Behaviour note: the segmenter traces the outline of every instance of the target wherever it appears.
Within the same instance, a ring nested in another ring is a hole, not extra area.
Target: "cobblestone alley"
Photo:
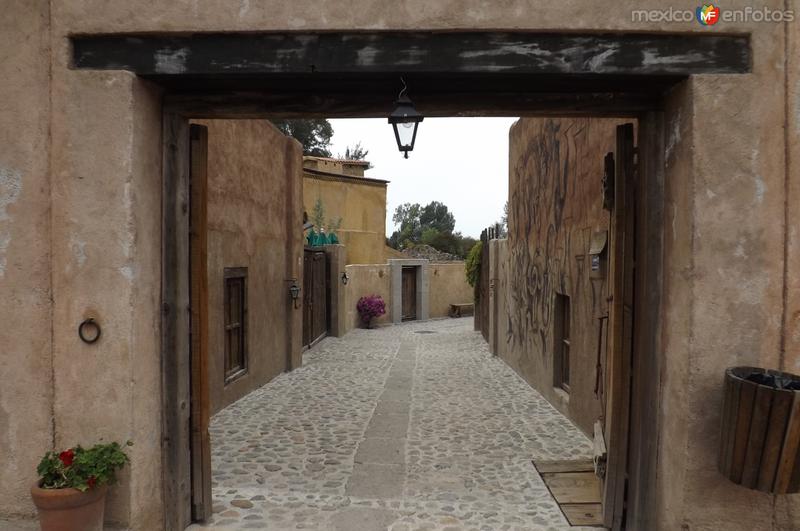
[[[328,338],[306,353],[303,368],[281,376],[216,415],[211,423],[214,508],[213,522],[192,529],[315,529],[352,531],[365,530],[557,530],[570,528],[530,461],[534,458],[559,459],[589,457],[591,442],[501,361],[491,356],[479,333],[472,330],[472,318],[415,323],[372,330],[355,330],[344,338]]]

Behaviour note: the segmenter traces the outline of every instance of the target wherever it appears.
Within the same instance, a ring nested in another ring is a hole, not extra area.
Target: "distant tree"
[[[388,238],[389,246],[401,250],[417,244],[423,244],[428,245],[438,250],[462,257],[466,256],[476,240],[469,237],[465,237],[459,232],[454,232],[455,224],[455,218],[446,205],[440,202],[434,201],[423,207],[417,203],[406,203],[397,207],[392,218],[398,229]]]
[[[368,150],[363,148],[361,142],[357,142],[355,145],[346,147],[344,155],[339,155],[339,157],[348,160],[365,160],[369,152]]]
[[[468,236],[461,236],[459,242],[459,252],[454,254],[456,254],[463,257],[467,257],[470,251],[479,240],[475,238]]]
[[[302,144],[304,155],[327,157],[331,157],[330,145],[333,134],[333,128],[329,121],[325,119],[309,119],[307,120],[277,120],[273,121],[274,125],[285,134],[296,139]]]
[[[442,203],[437,201],[433,201],[420,210],[420,225],[425,228],[434,228],[441,233],[452,233],[455,227],[455,220],[454,216],[449,210],[447,206]]]
[[[466,256],[462,251],[461,241],[462,237],[460,233],[442,232],[433,227],[425,229],[423,233],[421,243],[428,245],[440,251],[462,257]]]
[[[400,227],[390,237],[390,246],[396,249],[405,249],[409,244],[420,243],[422,234],[422,228],[420,224],[420,216],[421,208],[419,204],[405,203],[397,207],[393,215],[393,222]]]
[[[369,151],[362,146],[361,142],[358,142],[352,146],[347,146],[344,154],[340,153],[336,156],[340,159],[349,160],[366,161]],[[373,164],[368,162],[367,169],[371,169],[374,167]]]

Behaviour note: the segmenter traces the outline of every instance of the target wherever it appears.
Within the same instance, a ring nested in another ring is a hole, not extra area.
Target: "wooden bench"
[[[474,311],[474,307],[473,303],[462,303],[460,304],[450,304],[450,317],[458,317],[469,316],[473,315]]]

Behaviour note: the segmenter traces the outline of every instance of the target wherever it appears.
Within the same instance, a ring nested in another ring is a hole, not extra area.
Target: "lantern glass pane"
[[[404,123],[400,123],[396,125],[397,129],[397,133],[400,141],[401,146],[406,147],[410,147],[414,136],[414,131],[416,126],[416,122],[406,122]]]

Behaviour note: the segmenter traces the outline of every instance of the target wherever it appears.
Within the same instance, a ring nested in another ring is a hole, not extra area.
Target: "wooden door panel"
[[[320,339],[326,336],[328,331],[328,307],[329,275],[327,255],[323,252],[307,248],[304,252],[303,285],[302,295],[303,303],[303,346],[310,346]]]
[[[205,521],[212,515],[212,506],[209,423],[210,417],[208,367],[208,294],[207,253],[207,170],[208,132],[206,127],[192,124],[190,128],[190,210],[191,346],[191,392],[192,516],[194,521]]]
[[[614,202],[611,220],[611,255],[610,274],[611,302],[609,314],[609,359],[607,363],[609,372],[608,403],[606,410],[605,436],[608,449],[608,459],[603,498],[604,525],[615,530],[621,529],[623,524],[626,488],[630,414],[631,366],[633,339],[634,291],[635,211],[635,165],[634,130],[632,124],[617,126],[615,162],[615,185]]]
[[[312,262],[313,276],[312,297],[312,328],[311,342],[316,341],[323,337],[327,334],[327,281],[328,277],[326,263],[326,256],[324,252],[318,252],[313,255]]]
[[[313,285],[313,252],[309,250],[305,250],[304,255],[303,280],[303,285],[301,295],[303,303],[303,345],[307,346],[312,342],[313,324],[313,303],[312,299]]]
[[[664,139],[663,112],[650,112],[639,121],[638,139],[636,213],[636,228],[635,275],[636,311],[634,317],[634,330],[631,384],[631,397],[627,507],[625,520],[627,529],[650,529],[655,528],[657,443],[658,439],[658,411],[660,400],[660,385],[659,317],[661,302],[661,283],[660,266],[662,262],[663,222],[663,197]]]
[[[190,223],[188,210],[184,207],[190,202],[189,178],[190,156],[190,137],[188,120],[174,113],[165,113],[163,122],[162,255],[162,386],[163,428],[162,449],[165,529],[169,531],[183,531],[191,522],[192,493],[191,484],[191,372],[191,339],[188,333],[190,315],[184,310],[191,305],[191,287],[187,277],[190,270]]]

